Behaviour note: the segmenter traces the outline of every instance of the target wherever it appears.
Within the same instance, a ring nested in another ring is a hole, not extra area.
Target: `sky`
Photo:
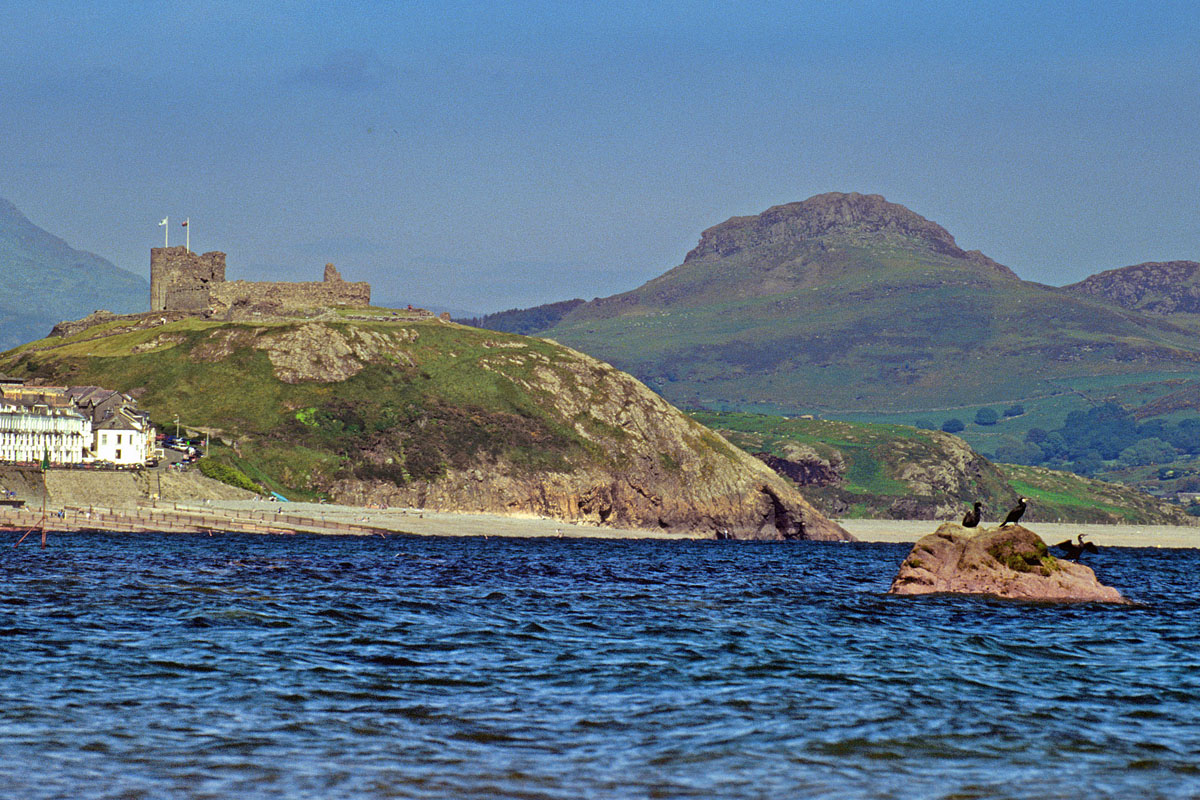
[[[183,245],[187,217],[194,251],[226,251],[229,280],[319,280],[325,262],[335,263],[347,280],[371,280],[376,301],[481,312],[630,290],[681,262],[706,227],[831,190],[881,194],[946,227],[965,249],[979,249],[1027,279],[1061,286],[1101,270],[1147,261],[1200,258],[1200,5],[1193,2],[624,2],[223,2],[219,0],[7,0],[0,8],[0,194],[47,231],[147,277],[150,247],[163,245],[162,217],[170,217],[170,243]]]

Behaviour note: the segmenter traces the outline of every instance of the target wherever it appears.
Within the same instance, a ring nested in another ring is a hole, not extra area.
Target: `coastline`
[[[1126,525],[1022,522],[1049,544],[1072,539],[1082,532],[1099,547],[1200,548],[1200,526],[1136,525]],[[911,543],[936,530],[942,521],[927,520],[836,519],[835,521],[862,542]]]
[[[165,504],[107,507],[51,507],[46,530],[62,532],[92,528],[137,532],[159,531],[183,533],[228,531],[273,534],[300,532],[328,535],[368,535],[392,533],[422,536],[597,539],[713,540],[710,536],[648,529],[616,528],[520,513],[511,515],[477,512],[457,512],[412,508],[374,508],[334,504],[211,499]],[[1100,547],[1136,547],[1200,549],[1200,526],[1079,524],[1030,522],[1026,525],[1050,545],[1083,534]],[[837,523],[862,543],[912,543],[937,529],[943,520],[835,519]],[[22,510],[6,509],[0,516],[0,528],[21,532],[37,525],[38,511],[28,507]],[[60,508],[65,508],[66,520],[56,517]]]
[[[448,536],[484,536],[550,538],[653,539],[679,540],[708,538],[643,529],[613,528],[528,515],[502,515],[482,513],[435,511],[411,508],[376,509],[329,504],[295,503],[276,504],[259,501],[225,501],[212,501],[211,507],[236,512],[278,511],[295,516],[305,516],[337,523],[356,523],[382,529],[419,535]],[[1200,548],[1200,526],[1124,525],[1031,522],[1028,526],[1050,544],[1071,538],[1082,532],[1099,546],[1181,548]],[[863,543],[910,543],[937,529],[942,522],[935,520],[835,519],[837,523]]]

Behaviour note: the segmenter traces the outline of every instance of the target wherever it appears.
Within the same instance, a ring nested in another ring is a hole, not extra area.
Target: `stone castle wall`
[[[370,285],[365,282],[345,282],[332,264],[326,264],[323,282],[255,282],[241,281],[225,282],[225,254],[216,251],[198,255],[183,247],[151,248],[151,311],[179,311],[228,317],[239,313],[284,314],[335,306],[364,307],[370,305]]]
[[[244,312],[284,315],[314,309],[338,306],[365,307],[370,305],[371,287],[367,282],[258,282],[234,281],[216,285],[211,292],[209,306],[214,316],[227,317]]]

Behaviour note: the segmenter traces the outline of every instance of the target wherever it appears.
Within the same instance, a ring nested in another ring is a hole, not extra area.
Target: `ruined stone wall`
[[[215,251],[199,255],[183,247],[151,248],[151,310],[208,311],[211,287],[225,283],[225,253]]]
[[[269,282],[225,281],[225,254],[216,251],[198,255],[183,247],[151,249],[151,311],[180,311],[228,318],[246,314],[285,315],[338,306],[365,307],[370,305],[370,285],[365,282],[345,282],[332,264],[326,264],[323,282]]]
[[[258,282],[234,281],[212,286],[210,307],[214,316],[227,318],[249,313],[272,315],[285,315],[338,306],[365,307],[370,305],[370,284],[366,282],[346,282],[341,280],[316,282]]]

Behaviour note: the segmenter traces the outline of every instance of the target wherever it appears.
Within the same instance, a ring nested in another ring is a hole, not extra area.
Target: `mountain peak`
[[[685,263],[703,258],[722,258],[748,248],[785,246],[806,240],[834,236],[845,236],[865,243],[886,238],[904,238],[915,241],[935,252],[971,260],[1016,279],[1014,272],[976,251],[964,251],[957,244],[953,236],[942,227],[899,204],[889,202],[882,195],[830,192],[811,197],[803,201],[774,206],[755,216],[734,217],[703,232],[699,244],[685,257]]]
[[[0,265],[3,269],[8,291],[0,299],[0,350],[46,335],[53,325],[63,319],[78,319],[100,307],[119,312],[132,311],[145,305],[149,286],[141,277],[120,269],[96,254],[72,248],[68,243],[31,222],[13,203],[0,197]]]

